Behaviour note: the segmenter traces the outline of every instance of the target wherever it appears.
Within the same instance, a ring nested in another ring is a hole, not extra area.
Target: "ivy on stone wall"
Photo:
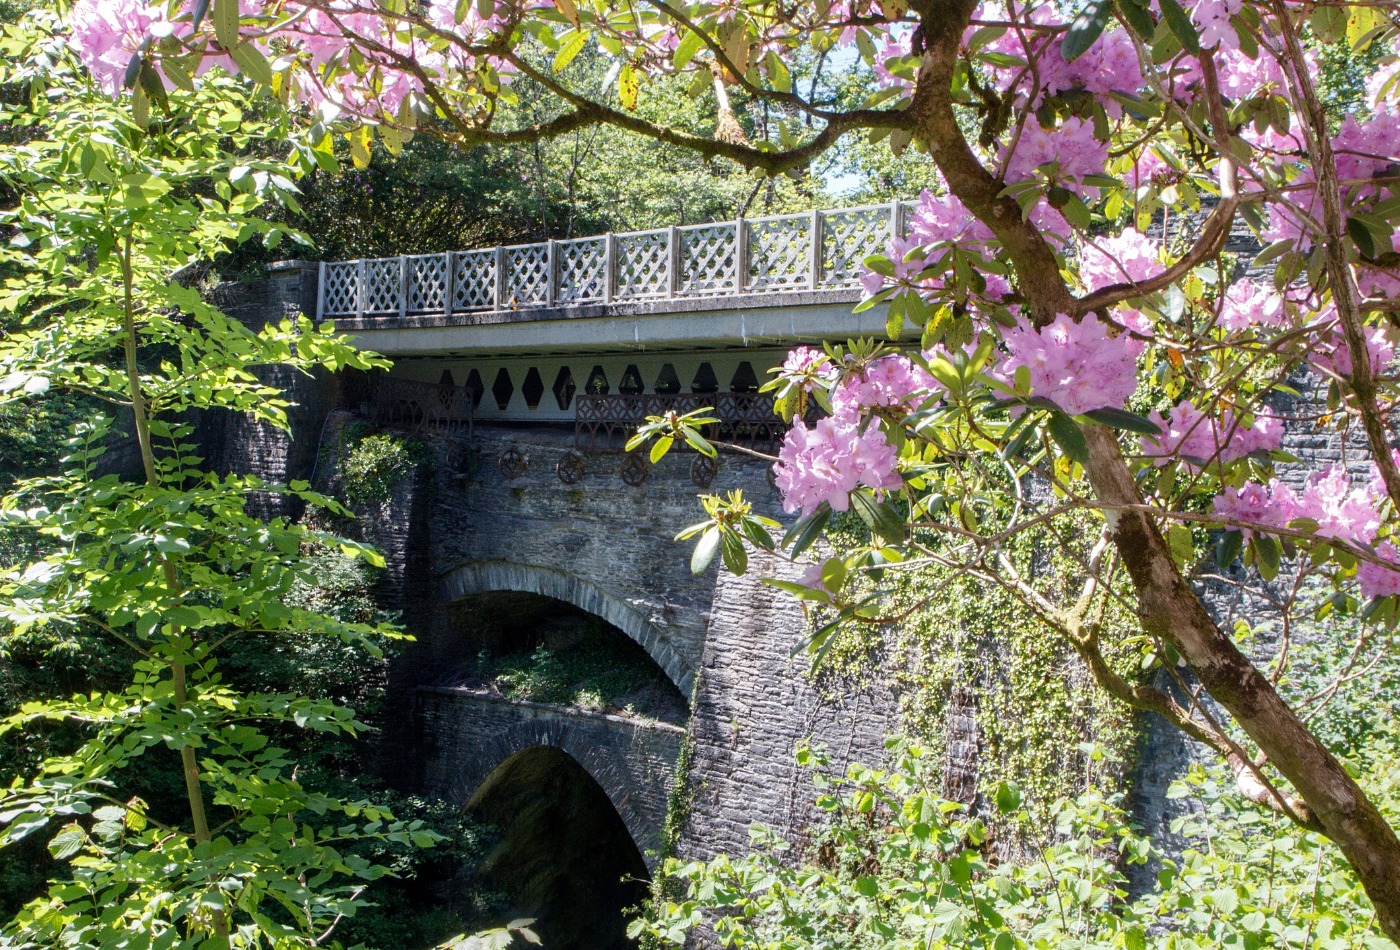
[[[1009,593],[932,565],[923,568],[865,577],[859,582],[887,593],[883,612],[899,622],[844,631],[815,675],[821,687],[846,689],[879,676],[897,697],[903,733],[955,768],[967,768],[982,801],[989,801],[1002,781],[1014,781],[1025,790],[1027,802],[1042,804],[1073,797],[1087,789],[1120,787],[1131,763],[1138,734],[1134,713],[1097,687],[1070,645]],[[1062,578],[1067,590],[1078,580],[1072,545],[1042,544],[1024,537],[1012,543],[1011,558],[1031,574]],[[1111,602],[1102,621],[1110,660],[1126,676],[1141,668],[1142,654],[1133,618]],[[975,720],[975,758],[968,762],[968,749],[948,749],[950,716],[969,715]],[[866,529],[859,520],[846,516],[831,537],[836,548],[856,544]],[[1072,537],[1076,526],[1067,517],[1058,528],[1061,536]],[[931,590],[940,592],[925,604]]]
[[[416,467],[428,460],[429,452],[422,443],[404,439],[388,433],[370,434],[363,425],[347,428],[343,438],[344,460],[339,468],[345,500],[352,505],[370,504],[387,500],[397,485],[411,474]]]

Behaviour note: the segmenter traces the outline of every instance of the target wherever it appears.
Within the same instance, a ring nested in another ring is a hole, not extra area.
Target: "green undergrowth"
[[[402,438],[389,433],[374,433],[364,424],[347,426],[341,437],[342,461],[340,467],[341,488],[345,501],[352,505],[364,505],[385,501],[391,496],[396,486],[410,476],[415,469],[429,459],[430,451],[421,442]]]
[[[827,690],[850,690],[881,678],[898,699],[901,730],[935,756],[947,758],[948,719],[959,687],[962,711],[973,713],[978,727],[977,782],[980,799],[988,802],[1002,781],[1016,781],[1032,804],[1071,798],[1089,788],[1121,788],[1139,738],[1134,712],[1098,688],[1070,645],[1026,607],[1001,589],[932,565],[859,580],[867,589],[884,591],[884,616],[906,615],[900,622],[844,630],[816,674],[817,684]],[[1012,542],[1011,559],[1042,588],[1050,583],[1072,593],[1077,574],[1069,554],[1025,536]],[[1105,614],[1105,650],[1112,665],[1128,675],[1140,663],[1141,647],[1130,640],[1136,627],[1120,606]],[[844,516],[829,538],[838,551],[868,542],[868,535],[859,520]],[[1060,524],[1061,538],[1091,535],[1086,525]]]
[[[541,644],[531,651],[493,655],[484,651],[478,655],[471,673],[471,685],[489,688],[510,699],[577,707],[588,710],[671,720],[684,716],[684,703],[676,689],[643,650],[600,621],[591,620],[573,636],[560,642]]]

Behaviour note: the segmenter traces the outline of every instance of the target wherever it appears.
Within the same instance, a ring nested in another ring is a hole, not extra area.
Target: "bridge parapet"
[[[883,250],[892,238],[903,235],[906,202],[731,221],[465,251],[321,263],[317,305],[318,319],[388,322],[413,318],[649,303],[689,301],[695,309],[712,309],[727,298],[744,298],[747,304],[783,305],[791,295],[857,289],[865,256]]]

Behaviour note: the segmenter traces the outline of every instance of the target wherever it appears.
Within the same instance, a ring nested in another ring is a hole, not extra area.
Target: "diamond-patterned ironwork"
[[[620,299],[662,295],[666,293],[670,268],[668,231],[662,230],[620,235],[616,238],[616,258],[614,265],[616,272],[615,298]]]
[[[639,452],[632,452],[626,454],[620,468],[620,476],[625,483],[632,487],[640,487],[647,479],[650,473],[651,465],[643,453]]]
[[[458,312],[495,309],[495,252],[488,250],[455,253],[453,263],[453,310]]]
[[[447,297],[447,280],[448,258],[445,254],[411,256],[407,258],[408,293],[407,300],[407,312],[416,314],[443,312]]]
[[[886,247],[890,233],[890,217],[893,210],[888,206],[823,213],[822,284],[828,286],[843,286],[857,283],[864,273],[863,259],[872,254],[881,253]]]
[[[730,223],[687,227],[678,229],[681,246],[681,268],[678,292],[686,295],[701,296],[737,292],[738,257],[737,252],[737,224]]]
[[[508,248],[505,253],[506,265],[506,276],[504,306],[517,309],[542,305],[548,303],[549,253],[547,243]]]
[[[517,447],[513,447],[504,451],[499,458],[497,464],[498,471],[508,481],[522,477],[528,472],[529,464],[529,457]]]
[[[719,464],[717,457],[698,455],[692,462],[690,468],[690,475],[693,485],[704,490],[710,486],[718,471]]]
[[[586,463],[585,456],[581,453],[570,449],[562,455],[556,464],[556,473],[563,484],[572,485],[582,481],[586,474]]]
[[[757,291],[791,289],[808,285],[810,277],[810,216],[800,215],[755,220],[748,225],[749,257],[748,289]]]
[[[322,290],[322,315],[327,316],[352,315],[359,312],[359,261],[325,264],[324,273],[325,286]]]
[[[380,314],[395,313],[399,312],[401,281],[401,266],[398,257],[378,260],[367,260],[365,274],[366,288],[364,296],[364,314]]]
[[[606,268],[606,239],[599,237],[558,242],[556,246],[557,259],[556,264],[558,282],[555,300],[557,304],[603,301],[605,294]]]

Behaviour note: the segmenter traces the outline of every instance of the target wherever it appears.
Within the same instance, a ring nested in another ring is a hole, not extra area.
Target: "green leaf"
[[[65,860],[77,854],[87,840],[86,834],[81,826],[74,822],[64,826],[60,831],[48,844],[48,849],[54,858],[61,860]]]
[[[720,538],[720,532],[718,527],[712,526],[703,533],[696,545],[691,558],[690,568],[693,574],[698,575],[704,572],[710,566],[719,548]]]
[[[257,83],[266,86],[271,86],[273,81],[273,70],[264,55],[250,43],[241,42],[229,49],[229,54],[245,76]]]
[[[1190,528],[1184,525],[1177,524],[1169,527],[1167,540],[1174,559],[1180,567],[1186,567],[1192,564],[1195,559],[1193,536]]]
[[[878,538],[890,544],[902,543],[905,539],[906,526],[904,520],[894,508],[888,497],[882,500],[876,498],[874,492],[864,489],[851,493],[851,507]]]
[[[796,558],[820,537],[833,512],[828,503],[822,502],[817,508],[794,524],[783,538],[782,547],[789,548],[789,556]]]
[[[995,792],[995,801],[998,812],[1002,814],[1009,814],[1018,810],[1021,806],[1023,798],[1021,790],[1014,782],[1002,781],[997,786]]]
[[[553,72],[558,73],[563,72],[585,46],[590,34],[582,30],[575,30],[559,49],[553,60]]]
[[[1220,569],[1225,570],[1235,563],[1241,552],[1243,544],[1243,536],[1240,530],[1229,530],[1222,533],[1216,546],[1215,557],[1217,565]]]
[[[640,79],[636,69],[629,63],[625,63],[619,72],[617,83],[619,99],[624,109],[628,111],[635,111],[638,105],[640,89]]]
[[[1087,463],[1089,459],[1087,444],[1081,430],[1071,417],[1061,412],[1053,412],[1049,418],[1048,431],[1052,438],[1068,458],[1081,464]]]
[[[1146,4],[1135,0],[1119,0],[1117,7],[1132,30],[1145,40],[1150,40],[1155,32],[1155,26]]]
[[[1148,418],[1125,410],[1107,407],[1088,411],[1082,414],[1087,418],[1110,427],[1150,436],[1161,436],[1161,429]]]
[[[1189,16],[1176,0],[1159,0],[1159,8],[1171,31],[1181,43],[1184,49],[1193,55],[1198,55],[1202,52],[1197,31]]]
[[[1065,62],[1072,62],[1088,51],[1103,32],[1113,5],[1112,0],[1088,0],[1079,10],[1064,37],[1061,48],[1061,54]]]
[[[726,568],[736,576],[742,576],[747,570],[748,558],[747,551],[742,539],[739,535],[731,530],[720,530],[720,545],[722,557]]]
[[[240,17],[239,0],[213,0],[213,20],[216,37],[220,45],[227,50],[232,50],[240,44]]]

